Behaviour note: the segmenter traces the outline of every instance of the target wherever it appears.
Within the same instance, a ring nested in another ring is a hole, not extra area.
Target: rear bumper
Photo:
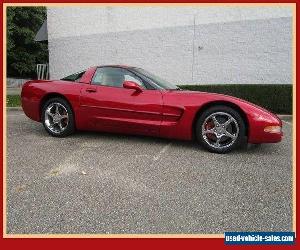
[[[39,101],[38,99],[31,96],[25,95],[24,91],[24,87],[23,86],[21,94],[21,98],[22,108],[26,116],[27,116],[31,119],[40,122],[40,114],[39,105]]]

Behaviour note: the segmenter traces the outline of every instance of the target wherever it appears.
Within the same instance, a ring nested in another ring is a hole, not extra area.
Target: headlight
[[[281,133],[281,126],[268,126],[264,128],[264,132],[271,133]]]

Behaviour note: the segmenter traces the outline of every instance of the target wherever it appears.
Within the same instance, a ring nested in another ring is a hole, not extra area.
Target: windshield
[[[180,88],[173,84],[151,73],[143,69],[139,68],[134,68],[137,72],[143,75],[149,79],[161,88],[164,89],[171,90],[180,89]]]

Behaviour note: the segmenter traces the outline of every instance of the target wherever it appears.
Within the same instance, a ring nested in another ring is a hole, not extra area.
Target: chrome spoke
[[[69,117],[68,116],[67,114],[65,115],[61,115],[61,119],[65,119]]]
[[[56,114],[59,114],[59,107],[56,103],[55,110]]]
[[[224,136],[234,139],[236,138],[236,135],[232,134],[227,131],[225,131]]]
[[[217,138],[217,139],[215,143],[215,146],[218,147],[220,147],[220,143],[221,137]]]
[[[215,126],[219,126],[219,122],[217,121],[216,116],[212,116],[212,119]]]
[[[61,122],[62,121],[58,122],[58,124],[61,130],[63,130],[63,127]]]
[[[221,124],[226,127],[232,122],[235,120],[231,117],[229,117],[229,118],[225,123]]]
[[[211,114],[207,116],[202,125],[202,136],[205,142],[210,146],[214,148],[221,149],[231,146],[237,140],[239,133],[239,126],[236,119],[230,114],[225,112],[216,112]]]
[[[47,128],[52,132],[58,134],[64,131],[68,125],[69,121],[69,117],[67,109],[62,104],[57,102],[58,103],[50,103],[45,112],[45,121],[44,121]]]
[[[54,116],[53,112],[52,114],[50,110],[46,110],[46,112],[49,116],[53,117]]]

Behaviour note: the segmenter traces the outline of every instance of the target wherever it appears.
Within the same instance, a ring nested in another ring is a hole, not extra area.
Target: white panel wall
[[[64,7],[48,8],[48,30],[51,78],[59,78],[93,65],[110,64],[125,64],[142,67],[178,84],[252,83],[291,83],[291,66],[292,12],[290,7],[214,7],[95,7],[91,8],[83,7]]]
[[[193,80],[192,82],[198,82],[211,84],[218,83],[236,83],[249,84],[253,83],[260,84],[288,84],[292,83],[292,49],[291,45],[292,41],[292,36],[291,32],[292,26],[291,18],[273,18],[271,19],[266,19],[238,22],[231,22],[220,24],[212,24],[196,26]]]

